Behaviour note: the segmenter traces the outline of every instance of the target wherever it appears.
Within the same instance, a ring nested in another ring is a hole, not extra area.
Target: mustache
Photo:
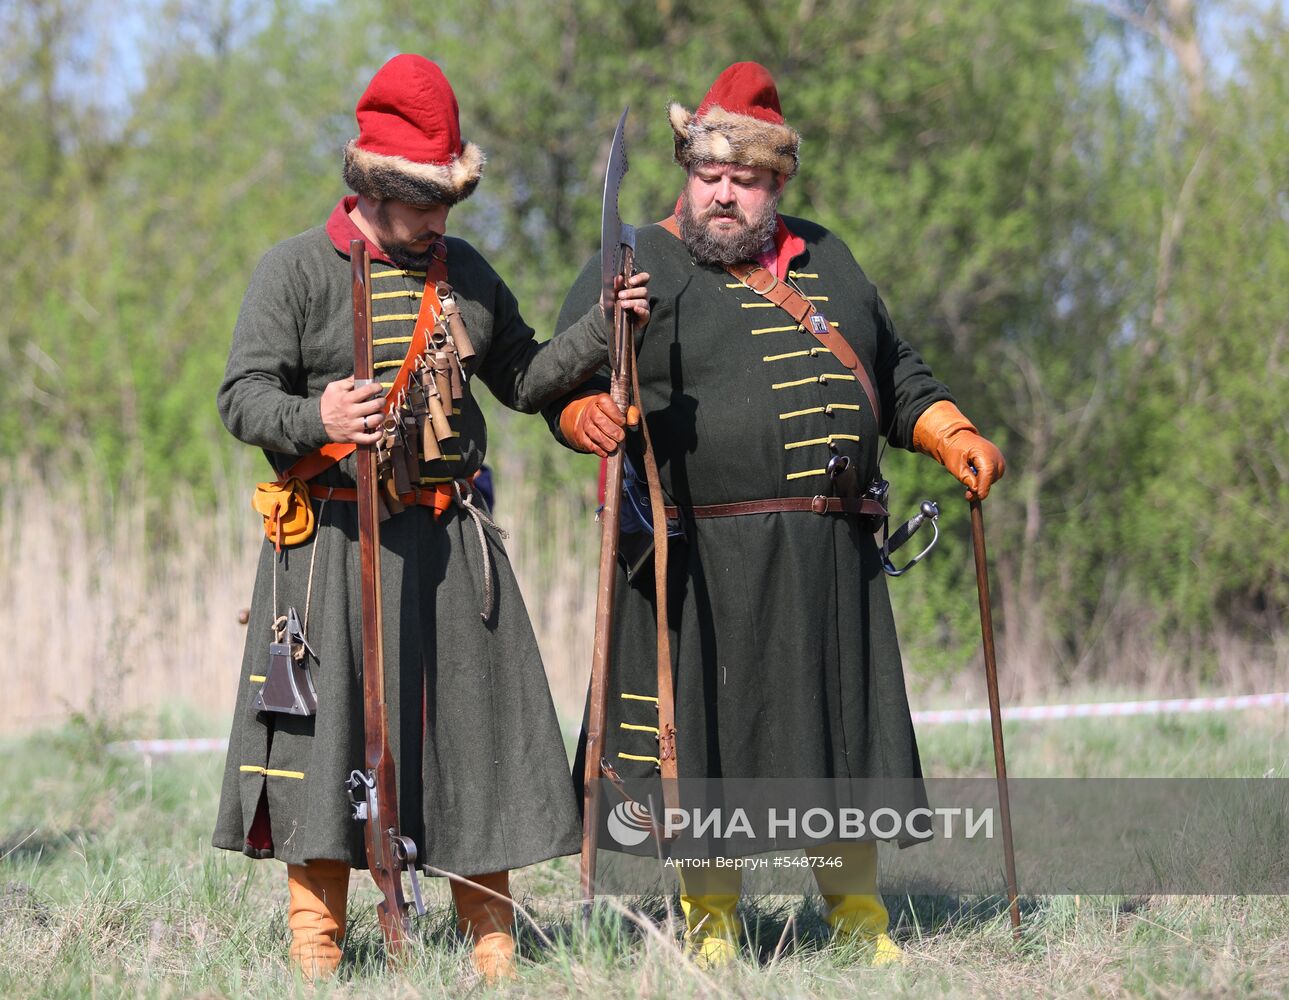
[[[745,225],[748,223],[747,215],[736,205],[730,205],[726,206],[715,204],[703,212],[700,221],[704,222],[716,218],[728,218]]]
[[[426,268],[436,259],[443,259],[445,244],[442,234],[432,234],[428,237],[422,237],[404,242],[388,240],[381,240],[383,249],[390,260],[399,267],[418,270]],[[420,239],[430,239],[429,245],[423,250],[415,250],[411,247]]]
[[[737,203],[713,204],[700,212],[696,211],[687,188],[683,191],[678,216],[681,235],[695,262],[711,265],[726,265],[753,260],[773,234],[776,222],[777,197],[773,198],[754,214],[747,213]],[[739,224],[734,230],[722,226],[719,231],[708,227],[709,220],[718,218],[734,220]]]

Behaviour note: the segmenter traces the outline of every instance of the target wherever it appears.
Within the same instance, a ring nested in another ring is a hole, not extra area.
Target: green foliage
[[[309,226],[335,201],[335,151],[347,133],[337,111],[349,103],[358,66],[366,56],[361,37],[344,29],[343,11],[316,19],[306,5],[279,4],[258,30],[234,31],[252,7],[155,11],[159,29],[189,43],[149,55],[146,84],[117,130],[89,126],[80,100],[62,101],[53,116],[41,116],[17,82],[0,109],[0,116],[29,122],[27,131],[49,130],[12,149],[57,148],[32,164],[4,164],[3,193],[17,215],[15,231],[41,237],[9,260],[15,294],[3,302],[5,366],[17,375],[0,390],[0,431],[7,448],[35,451],[54,462],[91,453],[112,486],[118,478],[140,477],[159,490],[175,475],[210,491],[212,468],[232,444],[217,422],[213,402],[242,290],[256,261],[275,241]],[[71,30],[70,4],[52,0],[43,7],[64,9]],[[76,37],[56,40],[71,48]]]
[[[1031,675],[1094,675],[1116,629],[1195,651],[1194,670],[1217,669],[1199,635],[1230,632],[1256,643],[1283,628],[1289,544],[1274,518],[1289,497],[1289,433],[1282,396],[1289,310],[1289,56],[1283,12],[1219,4],[1197,30],[1188,5],[1129,4],[1133,25],[1086,4],[1017,1],[662,0],[652,3],[363,0],[355,5],[284,0],[265,6],[232,0],[213,5],[144,3],[135,12],[160,42],[137,49],[142,84],[123,105],[97,92],[112,72],[92,57],[94,29],[110,15],[102,0],[41,0],[0,14],[0,190],[21,241],[6,260],[0,310],[0,457],[35,454],[55,469],[76,461],[107,490],[138,477],[160,498],[176,475],[211,497],[239,447],[220,427],[212,403],[242,291],[254,263],[271,244],[320,221],[341,192],[338,150],[353,131],[352,106],[370,72],[397,50],[420,50],[442,62],[461,98],[463,129],[491,158],[483,185],[451,218],[452,229],[475,241],[514,288],[539,336],[548,335],[568,283],[597,245],[602,163],[611,126],[625,104],[632,108],[623,217],[641,223],[667,215],[680,188],[664,106],[671,97],[693,109],[720,67],[757,58],[775,71],[789,120],[803,135],[801,172],[786,191],[783,211],[815,218],[840,233],[882,292],[898,325],[1008,457],[1009,473],[987,505],[1004,649]],[[901,514],[925,494],[943,501],[947,541],[926,568],[893,586],[908,660],[924,678],[958,670],[977,644],[971,562],[959,489],[940,469],[902,454],[886,459]],[[542,424],[492,407],[494,452],[549,491],[586,495],[595,463],[555,447]],[[1177,47],[1194,38],[1200,62],[1177,60]],[[1222,75],[1213,69],[1220,34],[1226,49]]]

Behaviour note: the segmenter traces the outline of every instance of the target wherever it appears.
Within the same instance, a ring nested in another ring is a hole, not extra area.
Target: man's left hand
[[[646,272],[637,272],[625,280],[620,276],[615,279],[615,288],[617,292],[617,302],[632,314],[635,326],[638,330],[646,325],[650,317],[650,310],[647,285],[650,275]]]
[[[913,430],[913,444],[915,449],[936,459],[968,488],[967,500],[985,499],[992,485],[1005,473],[1005,460],[1000,450],[977,430],[952,402],[943,400],[931,405],[919,418]]]

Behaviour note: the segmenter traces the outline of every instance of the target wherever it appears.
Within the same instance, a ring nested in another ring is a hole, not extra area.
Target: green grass
[[[420,921],[409,961],[398,971],[387,970],[374,913],[375,892],[365,874],[354,878],[346,960],[336,981],[311,990],[296,979],[286,961],[285,876],[278,862],[255,862],[208,847],[222,761],[211,755],[146,761],[104,752],[106,743],[125,734],[83,721],[0,747],[0,997],[392,997],[492,993],[470,971],[467,948],[456,936],[448,894],[440,879],[428,881],[430,914]],[[1289,899],[1282,897],[1048,897],[1024,899],[1025,938],[1015,943],[999,897],[888,897],[896,936],[911,959],[903,968],[870,970],[860,949],[830,943],[815,898],[769,897],[744,901],[744,919],[752,938],[742,963],[712,973],[697,969],[682,953],[674,899],[606,899],[588,931],[577,918],[575,859],[562,859],[516,873],[516,894],[541,931],[521,927],[524,960],[519,982],[495,991],[517,996],[850,996],[867,992],[893,996],[1141,995],[1146,996],[1283,995],[1289,978]],[[1279,713],[1008,725],[1007,740],[1012,774],[1025,777],[1186,775],[1289,776],[1289,722]],[[920,741],[929,776],[991,774],[987,726],[926,727]],[[191,717],[150,724],[149,734],[215,731]]]

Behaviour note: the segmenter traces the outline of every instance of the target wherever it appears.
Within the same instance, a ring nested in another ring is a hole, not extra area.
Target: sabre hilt
[[[925,500],[920,505],[919,512],[902,525],[885,541],[880,550],[880,556],[884,572],[891,577],[897,577],[902,575],[915,565],[935,547],[939,539],[938,522],[940,511],[937,504],[930,500]],[[889,557],[905,544],[924,524],[930,522],[933,532],[933,537],[926,547],[901,568],[896,568]]]

